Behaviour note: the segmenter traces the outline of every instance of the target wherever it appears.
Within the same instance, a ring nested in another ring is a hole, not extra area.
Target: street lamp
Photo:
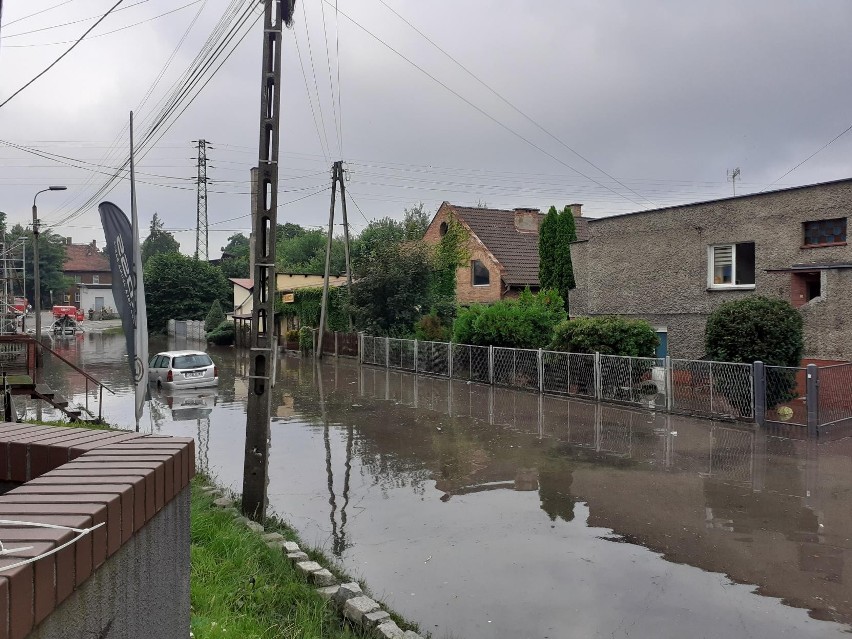
[[[32,209],[33,225],[34,247],[34,308],[36,317],[35,320],[35,330],[36,340],[40,342],[41,338],[41,310],[40,287],[39,241],[39,223],[37,213],[36,199],[39,194],[49,191],[62,191],[68,188],[65,186],[51,186],[36,193],[34,197]],[[39,353],[37,352],[37,361],[40,360]]]

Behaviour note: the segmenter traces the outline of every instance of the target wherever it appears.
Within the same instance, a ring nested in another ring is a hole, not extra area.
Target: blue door
[[[657,358],[665,358],[667,355],[667,343],[668,339],[667,335],[667,330],[657,330],[656,334],[659,340],[659,343],[656,349],[656,353],[655,354]]]

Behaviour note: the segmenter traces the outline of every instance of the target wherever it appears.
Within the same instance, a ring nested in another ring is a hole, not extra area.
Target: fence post
[[[671,412],[674,407],[673,388],[674,387],[672,375],[671,360],[670,356],[666,355],[664,362],[664,377],[666,401],[666,411]]]
[[[385,336],[385,364],[386,368],[389,368],[389,337]]]
[[[337,359],[338,355],[338,331],[334,331],[334,355]]]
[[[807,419],[808,437],[818,437],[819,427],[819,368],[814,364],[808,364],[806,369],[807,385],[806,401],[807,409]]]
[[[543,352],[540,347],[537,352],[537,364],[538,380],[539,394],[543,393],[544,389],[543,376]]]
[[[363,340],[364,336],[363,332],[357,332],[357,338],[356,342],[357,346],[357,360],[359,364],[363,364]]]
[[[753,363],[752,371],[753,403],[753,411],[755,423],[761,427],[765,426],[766,408],[766,373],[765,364],[761,361],[757,361]]]
[[[448,376],[451,380],[453,376],[453,343],[451,340],[448,344]]]
[[[602,400],[602,386],[601,363],[601,358],[600,353],[596,351],[594,355],[594,374],[595,396],[597,400]]]
[[[714,390],[715,382],[713,374],[713,363],[711,360],[709,363],[709,378],[710,408],[710,412],[711,416],[715,414],[714,409]]]
[[[419,342],[418,338],[413,340],[414,356],[414,372],[417,373],[419,368],[418,364],[419,354]]]
[[[492,384],[494,383],[494,362],[493,345],[489,345],[488,357],[489,379],[489,383]]]

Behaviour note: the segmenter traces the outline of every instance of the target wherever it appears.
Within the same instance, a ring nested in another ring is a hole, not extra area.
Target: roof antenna
[[[733,196],[736,196],[736,180],[740,177],[741,171],[739,167],[735,168],[735,169],[727,171],[727,179],[731,181],[733,190]]]

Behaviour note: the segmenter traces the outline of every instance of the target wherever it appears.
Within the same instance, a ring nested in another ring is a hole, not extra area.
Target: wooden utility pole
[[[335,161],[332,167],[332,180],[331,199],[328,228],[322,300],[317,350],[314,357],[321,359],[323,354],[323,341],[327,319],[331,250],[332,246],[337,184],[340,186],[343,217],[344,235],[345,267],[347,279],[347,285],[350,292],[352,281],[350,258],[350,247],[343,172],[343,161]],[[349,321],[350,329],[352,324],[350,315]]]
[[[283,24],[291,24],[295,0],[264,0],[263,39],[259,149],[256,187],[258,195],[253,216],[254,251],[253,290],[253,305],[250,344],[249,387],[247,413],[242,503],[242,514],[259,522],[265,518],[267,502],[268,463],[271,398],[277,350],[274,322],[274,308],[276,293],[275,268],[276,252],[277,204],[281,75],[281,59]]]

